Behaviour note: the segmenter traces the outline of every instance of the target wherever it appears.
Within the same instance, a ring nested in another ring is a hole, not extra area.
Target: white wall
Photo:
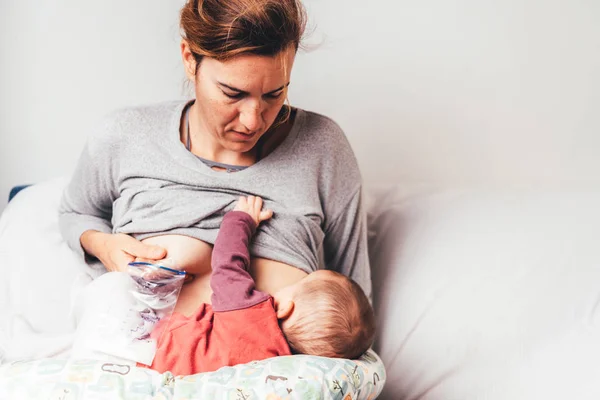
[[[298,103],[331,115],[346,128],[368,179],[421,181],[426,180],[444,184],[469,183],[493,183],[517,185],[600,185],[600,0],[424,0],[320,1],[309,2],[320,32],[326,32],[325,45],[298,64],[296,83],[303,88],[296,93]]]
[[[0,211],[5,204],[10,188],[17,184],[37,182],[56,176],[69,174],[74,166],[88,134],[90,125],[114,108],[179,98],[184,95],[183,74],[179,57],[179,39],[178,14],[182,1],[150,0],[104,0],[100,1],[80,0],[0,0]]]
[[[314,31],[308,44],[321,43],[314,50],[299,55],[293,76],[292,103],[333,117],[346,129],[367,181],[430,182],[444,185],[489,184],[528,186],[600,186],[600,3],[596,0],[418,0],[306,0]],[[35,0],[29,1],[1,0],[0,9],[0,210],[10,187],[70,173],[87,134],[87,127],[109,110],[121,106],[179,98],[185,94],[178,52],[178,10],[183,1],[147,0]]]

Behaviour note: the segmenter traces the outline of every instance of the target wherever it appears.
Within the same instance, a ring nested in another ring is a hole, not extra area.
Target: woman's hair
[[[374,311],[367,297],[359,285],[351,279],[341,274],[331,271],[333,279],[313,279],[304,283],[302,288],[294,295],[295,311],[298,315],[292,325],[282,325],[282,329],[292,351],[296,353],[330,357],[354,359],[358,358],[373,344],[376,326]]]
[[[275,56],[292,45],[297,50],[300,45],[306,24],[306,14],[302,3],[298,0],[188,0],[181,11],[180,24],[183,36],[187,41],[196,61],[196,71],[202,58],[206,56],[222,61],[226,60],[243,53],[270,56]]]

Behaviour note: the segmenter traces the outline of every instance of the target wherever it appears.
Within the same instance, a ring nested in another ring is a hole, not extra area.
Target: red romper
[[[248,245],[257,226],[247,213],[233,210],[225,215],[213,248],[212,259],[212,272],[210,284],[213,291],[211,300],[213,305],[203,304],[190,318],[175,312],[168,322],[168,327],[160,338],[151,368],[160,372],[170,371],[175,375],[188,375],[216,370],[224,366],[229,366],[272,357],[291,354],[289,346],[279,326],[271,295],[255,290],[255,283],[247,270],[250,259]]]

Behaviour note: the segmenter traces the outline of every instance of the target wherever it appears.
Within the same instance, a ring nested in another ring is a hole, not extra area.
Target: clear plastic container
[[[151,365],[155,355],[158,341],[168,326],[169,319],[173,313],[180,292],[186,276],[186,272],[160,265],[144,262],[133,262],[128,264],[127,273],[111,272],[98,278],[96,289],[88,293],[83,317],[78,328],[78,354],[92,355],[99,352],[105,356],[114,357],[120,361],[136,362],[147,365]]]

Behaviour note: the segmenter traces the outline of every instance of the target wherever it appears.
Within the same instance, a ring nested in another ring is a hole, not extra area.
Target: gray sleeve
[[[359,187],[341,213],[330,221],[325,228],[324,253],[327,268],[334,270],[350,277],[359,284],[369,299],[372,297],[371,278],[368,253],[367,233],[366,214],[363,207],[362,194],[362,188]]]
[[[62,236],[67,242],[69,247],[86,259],[92,269],[98,269],[102,266],[95,258],[87,257],[80,243],[80,237],[86,230],[94,230],[107,233],[112,233],[111,219],[112,215],[112,205],[118,194],[117,178],[118,180],[119,150],[118,134],[116,131],[114,118],[107,117],[99,126],[97,131],[91,135],[83,150],[71,179],[63,194],[59,210],[59,225]]]

